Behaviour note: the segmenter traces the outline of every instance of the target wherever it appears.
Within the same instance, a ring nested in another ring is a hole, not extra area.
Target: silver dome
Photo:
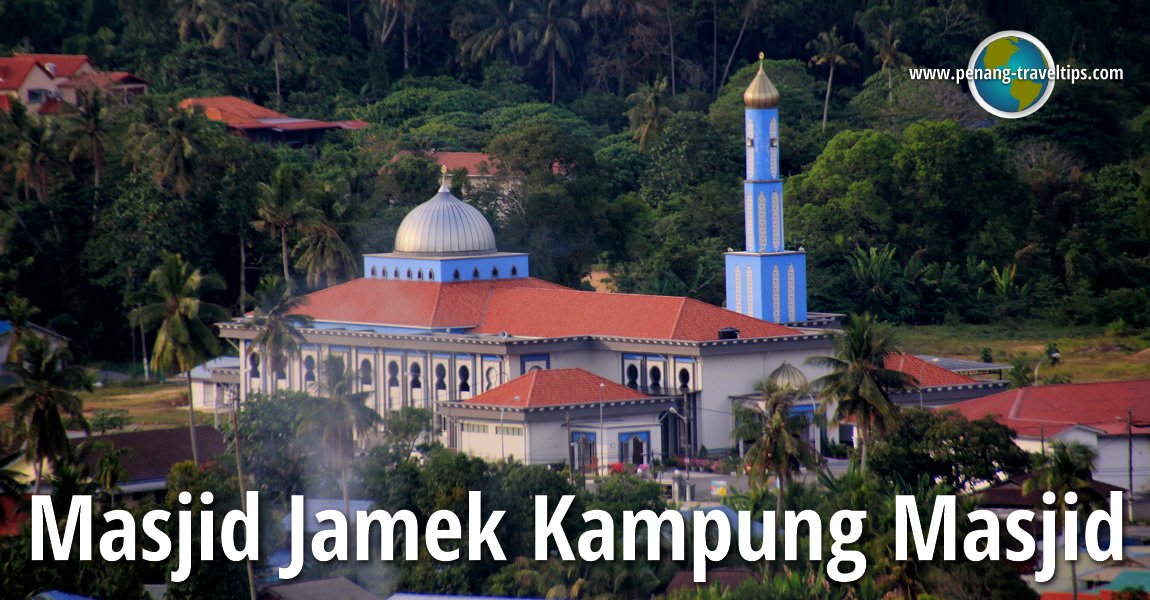
[[[403,220],[396,233],[395,252],[424,255],[463,255],[492,253],[497,251],[495,237],[491,227],[481,212],[453,195],[445,183],[431,199],[413,209]]]
[[[802,390],[808,386],[808,381],[803,372],[787,362],[783,362],[780,366],[769,375],[769,379],[780,389]]]

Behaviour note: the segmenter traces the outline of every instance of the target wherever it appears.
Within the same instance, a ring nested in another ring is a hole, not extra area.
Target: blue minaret
[[[727,309],[768,321],[789,323],[806,321],[807,317],[805,252],[786,251],[784,233],[783,202],[783,186],[779,173],[778,107],[779,93],[763,71],[761,53],[759,70],[744,94],[746,129],[746,173],[744,187],[745,251],[725,253]]]

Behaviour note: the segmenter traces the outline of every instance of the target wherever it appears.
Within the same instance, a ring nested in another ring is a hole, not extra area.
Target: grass
[[[83,395],[85,413],[88,417],[96,409],[127,409],[132,419],[132,428],[153,429],[188,425],[188,415],[187,406],[184,400],[187,388],[186,383],[181,381],[162,384],[134,385],[129,386],[111,385],[96,389],[93,393]]]
[[[1049,341],[1057,344],[1061,358],[1061,363],[1055,366],[1044,365],[1039,375],[1043,378],[1056,375],[1068,376],[1075,383],[1137,379],[1150,379],[1150,343],[1142,337],[1110,337],[1102,327],[1080,326],[1054,326],[1038,322],[1025,322],[1008,325],[947,325],[898,328],[900,345],[906,352],[979,360],[983,348],[991,348],[995,363],[1008,363],[1016,357],[1025,357],[1032,369]]]

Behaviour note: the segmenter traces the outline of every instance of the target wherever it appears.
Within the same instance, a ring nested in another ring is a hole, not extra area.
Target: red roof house
[[[1136,493],[1150,489],[1150,380],[1034,386],[1010,390],[948,406],[971,420],[989,415],[1016,432],[1016,443],[1023,449],[1036,452],[1048,450],[1051,442],[1055,440],[1086,445],[1095,450],[1094,477],[1098,481],[1125,488],[1129,488],[1131,477]]]
[[[255,142],[296,146],[314,144],[321,140],[325,131],[336,129],[355,129],[360,128],[355,121],[332,122],[292,117],[234,96],[221,96],[219,97],[189,98],[180,102],[180,107],[185,109],[200,108],[209,119],[223,123],[231,130]]]

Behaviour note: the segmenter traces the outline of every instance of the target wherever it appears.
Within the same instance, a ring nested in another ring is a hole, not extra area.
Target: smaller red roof
[[[16,54],[17,57],[25,57],[33,59],[42,65],[46,72],[56,77],[71,78],[80,68],[89,63],[88,55],[46,54]]]
[[[1024,387],[950,405],[947,409],[957,411],[972,420],[991,414],[999,422],[1012,428],[1020,436],[1035,438],[1052,435],[1076,426],[1092,429],[1108,435],[1121,435],[1126,433],[1128,412],[1132,416],[1133,430],[1137,435],[1150,434],[1150,380],[1053,385]]]
[[[450,171],[463,169],[470,175],[486,175],[494,173],[499,164],[498,160],[482,152],[446,152],[428,152],[425,157]],[[391,162],[397,162],[401,156],[414,155],[411,151],[403,150],[392,157]]]
[[[179,106],[185,110],[195,106],[200,107],[208,118],[231,125],[255,122],[265,118],[287,118],[286,115],[233,96],[223,96],[219,97],[189,98],[180,102]]]
[[[491,406],[522,409],[550,406],[564,406],[645,399],[649,396],[633,389],[578,368],[569,369],[539,370],[531,372],[465,401],[466,405]]]
[[[60,84],[59,88],[80,88],[84,87],[103,88],[111,88],[118,85],[124,85],[137,84],[150,85],[151,82],[127,72],[119,71],[112,72],[90,72],[84,73]]]
[[[47,75],[51,76],[34,58],[24,55],[0,58],[0,90],[13,91],[18,90],[32,71],[39,68]]]
[[[896,353],[887,356],[885,360],[885,368],[900,371],[913,377],[920,382],[921,387],[926,388],[976,384],[980,382],[968,376],[957,373],[933,363],[905,353]]]

